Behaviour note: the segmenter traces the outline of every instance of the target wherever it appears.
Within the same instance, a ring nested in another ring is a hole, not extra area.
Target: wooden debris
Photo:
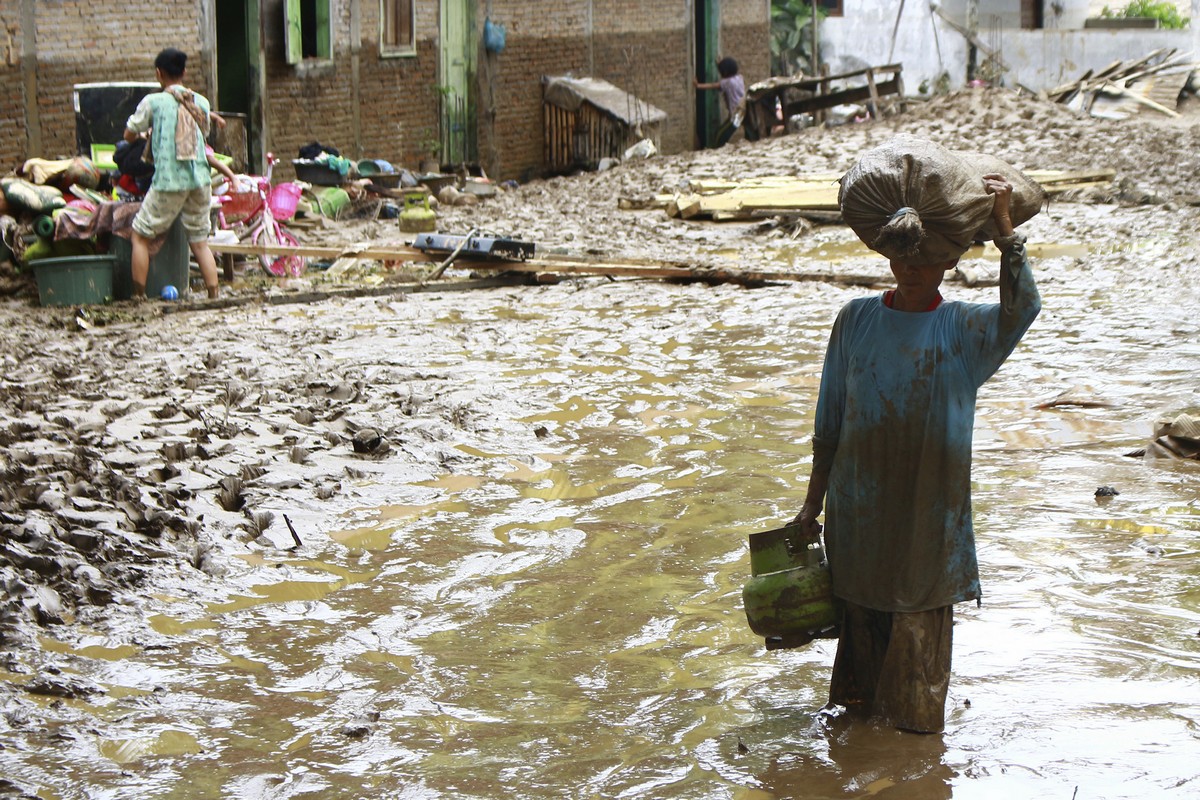
[[[747,221],[780,214],[808,215],[822,222],[836,221],[840,212],[838,201],[838,173],[815,173],[810,175],[757,177],[741,181],[719,180],[696,180],[689,183],[690,192],[685,194],[662,194],[643,199],[620,198],[619,207],[625,209],[663,209],[669,217],[681,219],[709,219],[715,221]],[[1058,170],[1029,170],[1024,173],[1040,184],[1050,196],[1082,188],[1102,188],[1111,185],[1116,173],[1112,170],[1066,171]]]
[[[875,287],[891,284],[891,275],[883,271],[873,274],[838,274],[827,270],[811,272],[748,270],[633,258],[614,260],[605,260],[559,255],[550,255],[525,261],[504,261],[471,259],[460,255],[455,261],[455,267],[481,272],[500,273],[532,273],[536,275],[583,275],[634,278],[651,278],[700,282],[714,285],[726,283],[748,286],[759,286],[791,282],[824,282],[855,286]],[[313,246],[257,245],[210,243],[215,251],[245,255],[296,255],[334,259],[341,257],[365,259],[428,261],[428,255],[418,249],[401,245],[344,248]],[[987,280],[975,285],[991,285]],[[431,282],[427,280],[418,285],[424,286]]]
[[[422,251],[407,245],[395,244],[369,245],[362,243],[345,247],[318,246],[301,244],[296,246],[274,245],[235,244],[216,242],[210,242],[210,249],[215,253],[249,256],[270,255],[293,255],[334,260],[341,258],[352,258],[363,260],[397,261],[401,260],[428,261],[429,257]]]
[[[1127,61],[1115,61],[1097,73],[1089,69],[1076,81],[1056,87],[1047,93],[1049,99],[1066,105],[1076,111],[1094,116],[1120,119],[1149,110],[1172,117],[1180,116],[1175,109],[1180,94],[1195,69],[1200,68],[1200,62],[1193,61],[1190,53],[1178,55],[1176,49],[1160,48],[1138,59]]]
[[[531,272],[543,274],[581,275],[635,278],[653,278],[707,283],[713,285],[726,283],[754,287],[791,282],[824,282],[855,286],[875,287],[892,284],[891,276],[881,271],[877,274],[840,274],[827,271],[811,272],[744,270],[681,265],[642,263],[619,263],[585,260],[572,261],[543,259],[524,262],[478,262],[472,264],[472,269],[505,272]]]

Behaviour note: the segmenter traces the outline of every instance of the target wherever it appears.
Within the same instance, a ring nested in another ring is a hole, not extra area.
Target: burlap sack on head
[[[868,152],[840,179],[839,202],[844,219],[867,246],[891,260],[920,264],[943,263],[960,257],[976,238],[993,239],[995,234],[991,216],[994,198],[985,191],[982,175],[999,172],[1013,185],[1010,214],[1014,227],[1027,221],[1043,207],[1046,195],[1038,184],[998,158],[974,153],[955,154],[937,144],[911,135],[900,135],[883,145]]]

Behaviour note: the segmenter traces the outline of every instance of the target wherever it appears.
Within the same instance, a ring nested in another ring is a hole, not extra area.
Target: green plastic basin
[[[42,259],[31,262],[35,275],[41,306],[62,306],[96,304],[102,303],[112,298],[113,288],[114,257],[108,255],[90,255]]]

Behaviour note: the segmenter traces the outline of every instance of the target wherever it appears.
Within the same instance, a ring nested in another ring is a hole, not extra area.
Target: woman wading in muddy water
[[[1004,362],[1040,311],[1040,299],[1025,252],[1023,236],[1014,233],[1010,213],[1011,184],[998,173],[983,176],[986,191],[994,196],[992,215],[1001,256],[999,304],[943,302],[938,286],[957,261],[913,265],[890,260],[897,287],[881,295],[853,300],[841,309],[833,326],[825,358],[816,413],[813,469],[798,522],[814,535],[822,529],[817,519],[825,506],[825,536],[835,595],[844,609],[830,689],[830,704],[865,711],[902,730],[942,732],[951,661],[952,604],[981,598],[970,498],[971,444],[977,390]]]

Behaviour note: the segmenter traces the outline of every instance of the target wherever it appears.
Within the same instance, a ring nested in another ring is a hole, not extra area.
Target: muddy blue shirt
[[[972,521],[970,482],[973,425],[977,391],[1010,354],[1040,310],[1040,298],[1020,239],[1001,259],[999,304],[944,302],[932,311],[916,313],[888,309],[880,296],[852,300],[839,313],[832,330],[818,400],[814,441],[814,471],[829,471],[824,536],[837,597],[880,611],[917,612],[981,597]]]

